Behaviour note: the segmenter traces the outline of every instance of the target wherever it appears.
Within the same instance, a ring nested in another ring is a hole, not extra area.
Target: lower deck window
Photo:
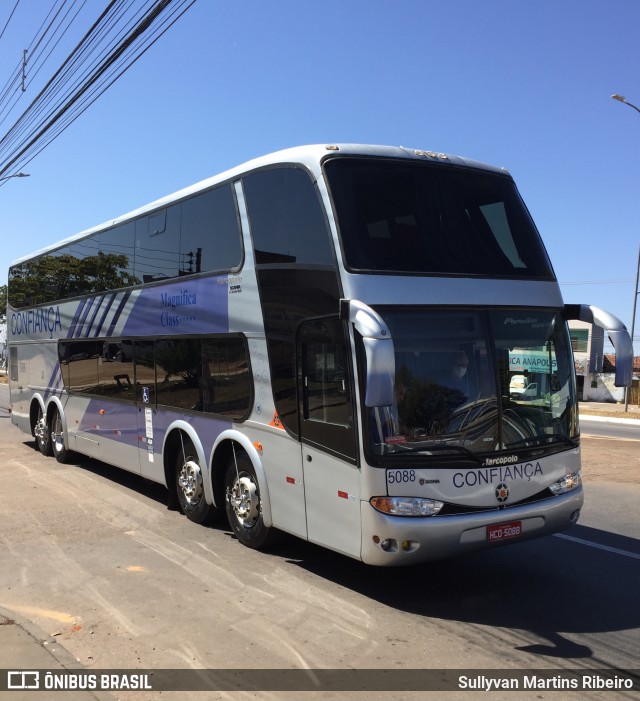
[[[229,336],[219,337],[152,339],[120,339],[64,341],[59,344],[59,358],[65,385],[70,392],[136,401],[161,406],[216,414],[238,420],[246,419],[252,404],[252,387],[247,348],[244,336]]]

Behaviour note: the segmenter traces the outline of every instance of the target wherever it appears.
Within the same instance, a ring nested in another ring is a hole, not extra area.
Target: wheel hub
[[[244,527],[252,527],[260,515],[260,501],[257,486],[248,475],[244,474],[237,477],[228,496],[229,502],[237,519]]]
[[[64,450],[64,437],[61,423],[59,419],[55,422],[51,435],[54,447],[57,453],[59,453]]]
[[[45,439],[47,430],[45,418],[41,417],[36,423],[34,429],[34,433],[37,440],[41,442]]]
[[[192,460],[187,460],[182,467],[178,479],[178,483],[186,501],[190,505],[195,505],[200,501],[202,494],[203,483],[201,470],[199,464]]]

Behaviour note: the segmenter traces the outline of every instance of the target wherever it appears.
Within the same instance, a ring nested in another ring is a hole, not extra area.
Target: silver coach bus
[[[504,170],[441,153],[393,147],[332,145],[295,148],[257,159],[15,262],[10,268],[8,322],[9,368],[13,422],[34,437],[41,452],[64,462],[75,450],[166,485],[169,505],[199,523],[222,513],[243,545],[265,549],[282,530],[373,565],[411,564],[545,535],[567,528],[578,519],[583,500],[580,471],[580,439],[573,359],[566,321],[580,318],[605,328],[617,350],[616,384],[630,384],[632,347],[626,328],[615,317],[594,307],[565,305],[543,243],[510,175]]]

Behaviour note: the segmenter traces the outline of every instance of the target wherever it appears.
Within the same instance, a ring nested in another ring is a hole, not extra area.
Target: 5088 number
[[[388,484],[393,484],[410,483],[415,482],[416,478],[415,470],[404,469],[402,470],[391,470],[387,471],[387,480]]]

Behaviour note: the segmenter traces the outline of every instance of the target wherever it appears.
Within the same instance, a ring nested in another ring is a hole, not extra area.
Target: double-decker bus
[[[41,452],[64,463],[75,450],[167,486],[168,504],[198,523],[224,515],[240,543],[262,549],[282,530],[373,565],[410,564],[545,535],[568,528],[578,519],[583,500],[575,374],[567,321],[580,318],[605,328],[616,349],[616,384],[630,384],[632,346],[623,323],[596,307],[564,304],[546,249],[508,171],[462,158],[429,151],[377,146],[321,145],[291,149],[257,159],[14,262],[9,271],[9,371],[13,423],[34,437]]]

